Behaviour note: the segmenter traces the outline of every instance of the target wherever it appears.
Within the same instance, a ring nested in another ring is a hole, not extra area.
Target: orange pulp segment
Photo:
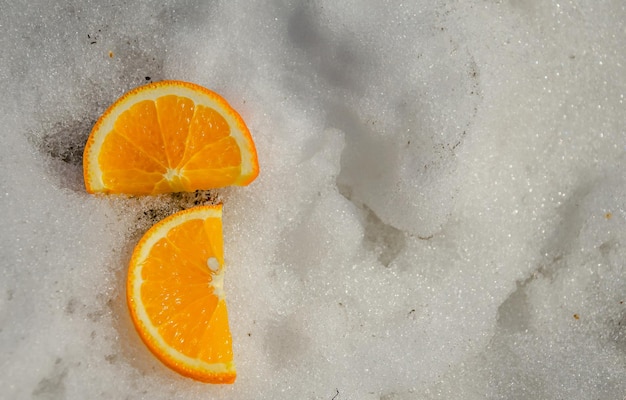
[[[127,300],[132,320],[141,338],[154,355],[167,366],[181,374],[203,382],[214,383],[233,383],[236,377],[223,285],[224,268],[222,226],[222,204],[196,207],[173,214],[155,225],[143,236],[134,250],[130,263],[127,281]]]
[[[235,185],[247,185],[255,179],[259,171],[256,149],[248,129],[239,114],[219,95],[196,84],[179,81],[160,81],[141,86],[125,94],[106,110],[94,126],[86,144],[83,159],[83,168],[86,190],[90,193],[122,193],[132,195],[144,195],[177,192],[184,192]]]

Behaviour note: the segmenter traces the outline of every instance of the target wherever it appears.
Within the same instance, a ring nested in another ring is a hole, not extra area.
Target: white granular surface
[[[5,399],[531,399],[622,399],[626,394],[626,69],[626,5],[620,0],[364,1],[94,1],[4,2],[0,8],[0,135],[0,216],[0,398]],[[125,302],[126,267],[135,243],[152,223],[186,204],[180,196],[135,199],[87,195],[82,182],[81,152],[94,120],[122,93],[144,83],[164,79],[190,80],[221,93],[245,118],[257,145],[262,173],[252,185],[216,191],[224,204],[225,284],[239,378],[233,386],[209,386],[182,377],[163,366],[141,343],[130,321]]]

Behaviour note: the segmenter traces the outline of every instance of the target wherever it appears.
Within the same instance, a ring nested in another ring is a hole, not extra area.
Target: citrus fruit
[[[178,212],[160,221],[147,231],[135,248],[130,262],[127,281],[127,300],[132,320],[141,338],[154,355],[166,365],[181,374],[203,382],[216,383],[233,383],[236,376],[223,285],[224,270],[222,224],[222,204],[196,207]]]
[[[132,195],[144,195],[175,192],[184,192],[235,185],[247,185],[255,179],[259,171],[257,156],[254,144],[248,129],[239,114],[219,95],[196,84],[178,81],[160,81],[139,87],[125,94],[104,112],[93,128],[86,144],[83,157],[85,187],[89,193],[122,193]]]

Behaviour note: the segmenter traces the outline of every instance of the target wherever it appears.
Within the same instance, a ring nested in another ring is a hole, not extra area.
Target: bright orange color
[[[162,81],[148,84],[130,91],[119,99],[102,115],[93,128],[85,148],[83,160],[85,185],[88,193],[123,193],[133,195],[141,195],[209,189],[233,185],[247,185],[255,179],[259,171],[257,156],[254,144],[246,125],[237,112],[219,95],[203,87],[190,83],[178,81]]]
[[[144,235],[134,250],[130,263],[127,281],[127,300],[133,322],[140,336],[147,346],[164,364],[181,374],[203,382],[216,383],[233,383],[236,377],[223,285],[224,268],[222,226],[222,204],[214,206],[201,206],[179,212],[157,223]]]

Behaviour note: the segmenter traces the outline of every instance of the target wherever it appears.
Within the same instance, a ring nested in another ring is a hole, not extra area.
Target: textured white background
[[[0,372],[0,399],[75,399],[475,399],[622,399],[626,394],[626,179],[624,175],[626,144],[626,10],[623,1],[478,0],[474,1],[130,1],[0,2],[0,167]],[[150,224],[185,203],[177,196],[154,198],[93,197],[83,191],[81,158],[83,145],[96,118],[122,93],[145,82],[165,79],[190,80],[222,93],[245,118],[257,144],[262,174],[250,187],[223,189],[227,271],[226,286],[239,378],[233,386],[208,386],[180,377],[161,365],[140,342],[129,320],[124,299],[126,266],[135,243]]]

